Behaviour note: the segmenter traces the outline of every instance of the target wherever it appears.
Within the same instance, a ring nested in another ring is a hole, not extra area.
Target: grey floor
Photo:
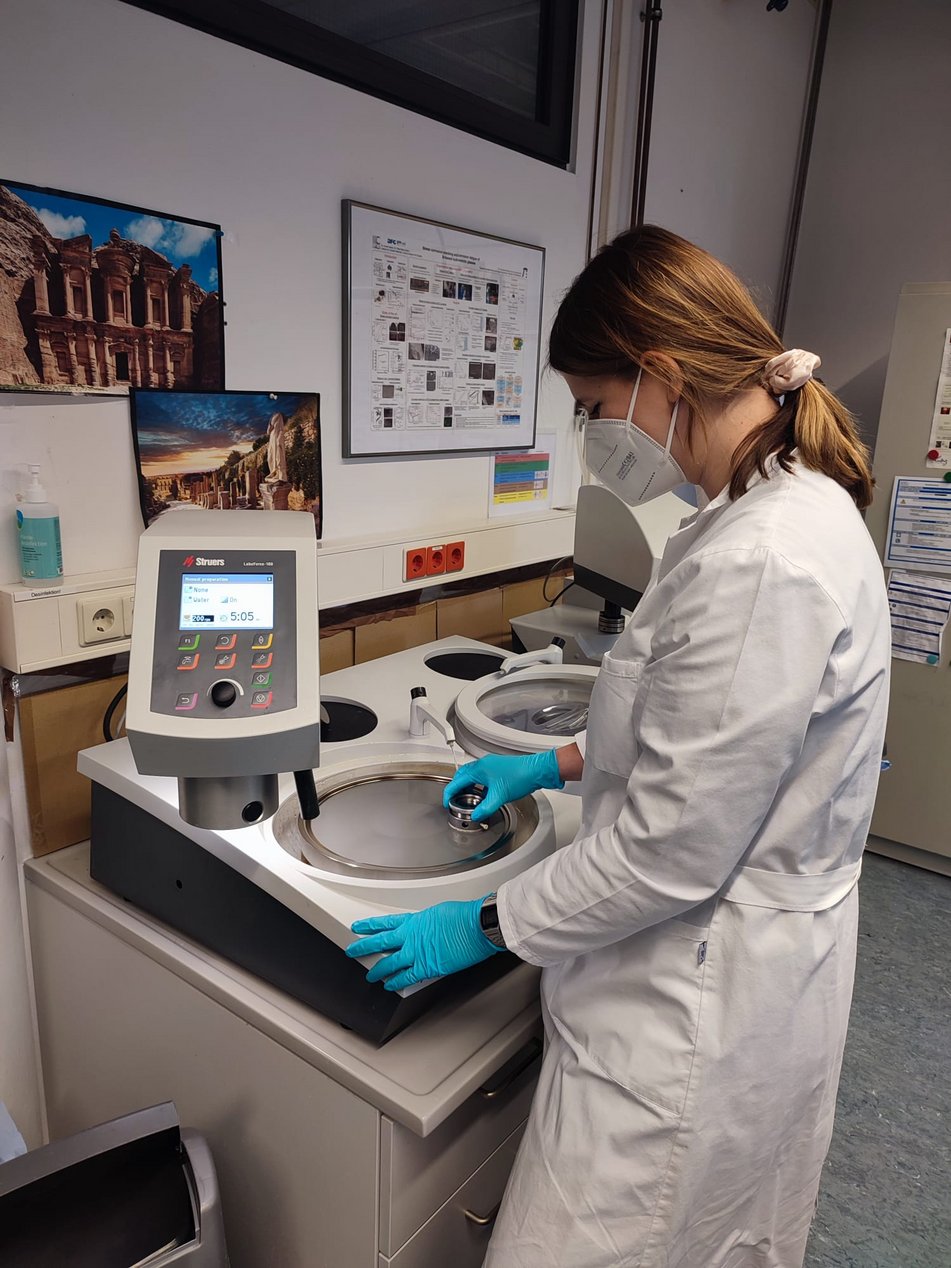
[[[951,1268],[951,879],[867,853],[860,888],[861,915],[855,995],[839,1093],[836,1126],[806,1260],[806,1268]]]

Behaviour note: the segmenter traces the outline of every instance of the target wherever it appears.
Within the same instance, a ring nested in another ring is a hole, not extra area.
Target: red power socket
[[[448,543],[445,548],[446,560],[446,572],[456,572],[462,570],[465,564],[465,545],[464,541],[456,541],[458,542]]]
[[[415,547],[406,551],[404,558],[404,581],[410,581],[422,578],[427,575],[427,563],[428,551],[427,547]]]
[[[446,548],[442,545],[436,545],[427,547],[426,558],[426,576],[437,575],[445,573],[447,569],[446,554]]]

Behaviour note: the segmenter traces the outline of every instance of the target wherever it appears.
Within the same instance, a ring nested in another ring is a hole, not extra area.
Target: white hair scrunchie
[[[801,388],[821,365],[821,359],[813,353],[800,349],[790,349],[770,359],[764,369],[762,381],[767,390],[775,396]]]

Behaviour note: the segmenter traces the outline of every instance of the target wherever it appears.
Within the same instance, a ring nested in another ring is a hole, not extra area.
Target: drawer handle
[[[539,1059],[543,1050],[543,1046],[539,1039],[534,1039],[527,1045],[526,1054],[500,1083],[493,1085],[485,1085],[479,1089],[480,1095],[485,1099],[490,1101],[498,1098],[504,1094],[519,1078],[528,1069]]]
[[[497,1218],[501,1208],[501,1200],[490,1213],[482,1217],[469,1209],[464,1209],[464,1214],[467,1221],[481,1228],[491,1226]]]

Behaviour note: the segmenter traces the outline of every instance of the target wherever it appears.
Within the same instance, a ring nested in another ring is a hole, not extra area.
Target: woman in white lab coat
[[[543,969],[542,1000],[548,1041],[532,1112],[485,1262],[491,1268],[796,1268],[801,1265],[830,1134],[853,983],[859,870],[878,779],[887,705],[889,630],[881,567],[859,513],[872,497],[867,457],[847,410],[811,375],[819,359],[783,346],[736,277],[704,252],[667,231],[647,226],[625,233],[590,262],[562,301],[551,335],[550,360],[589,414],[584,457],[593,474],[632,506],[688,480],[697,486],[702,509],[671,537],[656,577],[597,677],[585,743],[545,755],[485,758],[462,769],[453,785],[486,784],[485,814],[505,800],[582,777],[582,822],[575,841],[483,900],[358,924],[353,954],[388,951],[370,973],[392,988],[463,967],[494,952],[497,943]]]

